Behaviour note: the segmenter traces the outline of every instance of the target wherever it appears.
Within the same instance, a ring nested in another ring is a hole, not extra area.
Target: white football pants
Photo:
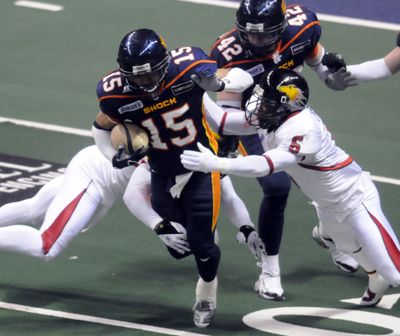
[[[364,196],[362,202],[354,207],[352,213],[339,222],[330,214],[317,207],[317,213],[320,221],[321,235],[332,238],[340,250],[352,256],[368,272],[376,271],[380,274],[393,286],[398,286],[400,283],[400,246],[397,238],[390,224],[382,211],[381,207],[379,194],[374,184],[366,174],[362,174],[361,183]]]

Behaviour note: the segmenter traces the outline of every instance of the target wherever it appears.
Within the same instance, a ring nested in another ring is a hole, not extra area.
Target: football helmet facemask
[[[309,96],[309,90],[307,82],[302,75],[292,70],[278,68],[270,72],[262,78],[260,84],[255,87],[252,96],[246,104],[246,117],[247,121],[250,125],[257,126],[270,132],[275,130],[285,121],[288,116],[294,112],[303,110],[307,104]]]
[[[166,74],[170,59],[165,42],[161,36],[149,29],[140,29],[129,32],[122,40],[119,47],[117,62],[119,66],[119,70],[126,79],[129,85],[134,89],[141,89],[153,99],[158,98],[160,85]]]
[[[236,13],[236,25],[239,32],[239,36],[242,43],[247,49],[260,56],[264,56],[270,54],[275,51],[281,38],[283,30],[284,30],[287,24],[286,15],[286,5],[284,0],[242,0],[239,8]]]

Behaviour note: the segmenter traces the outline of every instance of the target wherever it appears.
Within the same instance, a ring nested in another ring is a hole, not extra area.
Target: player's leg
[[[369,284],[367,289],[364,294],[360,304],[371,306],[375,305],[379,302],[389,285],[396,286],[400,285],[400,246],[397,238],[390,224],[382,211],[378,192],[372,181],[364,174],[362,180],[365,196],[362,204],[353,215],[345,219],[351,226],[355,233],[356,238],[361,247],[360,251],[354,254],[355,258],[359,254],[363,255],[373,269],[367,269],[369,276]]]
[[[73,175],[69,177],[65,176],[64,182],[59,189],[57,194],[51,202],[47,209],[43,223],[39,230],[23,225],[16,225],[0,228],[0,249],[3,250],[41,258],[48,260],[56,257],[81,230],[86,227],[98,207],[100,200],[100,195],[97,191],[95,186],[89,182],[85,187],[80,181],[74,180]]]
[[[152,172],[151,175],[151,205],[155,212],[164,220],[177,222],[182,224],[185,228],[186,224],[183,211],[179,203],[179,199],[174,199],[170,192],[170,188],[174,185],[175,181],[174,177],[163,176]],[[170,255],[176,259],[181,259],[192,253],[179,254],[181,253],[167,246],[166,247]],[[133,213],[141,220],[146,220],[144,216],[141,215],[133,209]],[[131,186],[135,187],[135,184],[131,184],[130,180],[128,187]],[[130,205],[128,207],[132,212],[132,206]],[[136,175],[132,175],[133,178]]]
[[[243,225],[254,226],[250,218],[250,216],[246,206],[242,200],[237,194],[234,188],[231,180],[229,176],[226,175],[221,178],[221,203],[222,209],[224,213],[227,217],[230,222],[238,229]]]
[[[35,228],[25,225],[13,225],[9,226],[0,228],[0,249],[1,251],[14,253],[26,255],[34,257],[43,258],[44,256],[42,248],[42,240],[40,232]]]
[[[43,250],[46,259],[53,259],[62,251],[67,247],[71,240],[83,230],[88,227],[92,219],[100,207],[102,200],[103,194],[98,185],[87,177],[81,176],[81,179],[76,179],[76,172],[71,171],[67,171],[64,181],[60,191],[50,205],[46,214],[43,224],[40,229],[43,242]],[[100,211],[103,217],[106,212]]]
[[[312,234],[313,240],[319,244],[322,247],[328,250],[335,265],[341,270],[345,272],[352,273],[357,271],[358,267],[358,262],[351,256],[340,251],[338,247],[335,243],[323,229],[323,225],[317,225],[312,229]]]
[[[336,217],[334,213],[329,213],[317,208],[318,217],[324,232],[333,239],[340,250],[352,256],[369,275],[369,282],[368,287],[364,294],[360,304],[372,306],[377,304],[390,284],[396,286],[400,284],[400,251],[398,241],[390,225],[382,212],[380,205],[379,196],[375,187],[368,177],[363,177],[361,182],[360,187],[364,194],[364,199],[360,201],[355,199],[356,205],[351,207],[352,211],[341,223],[337,221],[338,216],[342,216],[343,211],[339,211]]]
[[[54,198],[61,186],[63,181],[63,175],[55,178],[47,183],[31,198],[16,202],[6,204],[0,207],[0,227],[2,227],[19,224],[35,225],[43,220],[46,211],[50,203]]]
[[[236,236],[239,243],[246,243],[248,248],[253,255],[259,260],[266,254],[264,244],[259,237],[250,218],[250,215],[246,206],[240,197],[239,197],[234,188],[230,176],[224,175],[221,178],[221,205],[224,213],[232,224],[238,229],[237,236]],[[214,235],[218,235],[216,231]]]
[[[258,223],[259,235],[265,245],[267,255],[263,257],[262,264],[262,271],[258,279],[255,284],[255,289],[261,297],[273,300],[284,300],[284,291],[281,284],[280,276],[279,253],[283,230],[284,218],[284,214],[291,185],[290,179],[286,173],[282,172],[267,176],[257,179],[263,191],[263,198],[260,205]],[[247,153],[259,155],[265,153],[258,135],[242,137],[241,141]]]
[[[217,272],[220,259],[220,252],[219,248],[214,241],[214,236],[220,204],[220,178],[218,173],[207,174],[199,173],[194,173],[190,180],[183,191],[181,199],[184,206],[186,218],[188,240],[196,261],[198,272],[200,277],[196,287],[196,301],[193,308],[194,314],[194,322],[197,327],[207,327],[210,323],[215,313],[217,305]]]

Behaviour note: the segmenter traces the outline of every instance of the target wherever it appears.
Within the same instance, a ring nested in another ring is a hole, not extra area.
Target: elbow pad
[[[102,154],[111,162],[113,158],[117,152],[114,148],[111,143],[111,138],[110,136],[111,132],[110,130],[106,130],[98,127],[96,123],[94,123],[92,127],[92,133],[96,144]]]
[[[242,93],[254,83],[253,77],[246,71],[239,68],[232,68],[228,73],[222,80],[225,84],[223,91],[224,92],[238,93]]]

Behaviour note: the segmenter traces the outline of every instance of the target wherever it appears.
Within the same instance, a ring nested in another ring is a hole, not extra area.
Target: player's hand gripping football
[[[326,85],[330,88],[334,90],[344,90],[349,86],[353,86],[351,82],[351,73],[346,70],[346,64],[341,54],[335,53],[325,53],[322,59],[322,64],[326,66],[330,71],[326,79]]]
[[[137,166],[139,161],[144,157],[147,155],[147,152],[144,148],[140,148],[132,153],[133,154],[127,154],[125,151],[125,145],[121,144],[118,148],[117,154],[112,158],[112,164],[114,168],[116,168],[121,169],[130,166]]]
[[[174,222],[164,220],[158,224],[154,229],[154,230],[166,246],[174,250],[180,254],[184,254],[191,251],[187,239],[187,235],[186,230],[181,224]]]
[[[209,70],[206,70],[201,72],[197,72],[191,75],[191,78],[195,84],[196,84],[204,90],[207,91],[218,92],[222,91],[225,87],[225,82],[218,78],[218,76],[213,72]]]
[[[250,251],[255,257],[256,259],[261,260],[261,255],[266,255],[265,247],[264,244],[253,227],[249,225],[242,225],[239,229],[239,230],[236,237],[239,243],[246,243]]]
[[[220,159],[215,155],[207,148],[202,145],[198,141],[197,146],[200,151],[184,150],[180,157],[182,165],[187,169],[196,171],[200,171],[206,173],[219,170],[219,163],[218,165]]]

